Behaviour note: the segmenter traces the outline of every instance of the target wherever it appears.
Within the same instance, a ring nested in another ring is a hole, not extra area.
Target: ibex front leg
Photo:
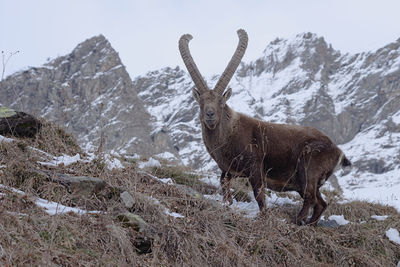
[[[230,192],[230,182],[232,178],[231,174],[228,172],[223,171],[220,178],[220,182],[222,190],[223,198],[223,202],[228,203],[230,206],[233,202],[232,196]]]
[[[254,196],[258,204],[259,208],[261,212],[265,212],[266,210],[265,189],[265,185],[262,172],[261,172],[260,168],[254,168],[252,175],[249,178],[249,180],[253,190]]]

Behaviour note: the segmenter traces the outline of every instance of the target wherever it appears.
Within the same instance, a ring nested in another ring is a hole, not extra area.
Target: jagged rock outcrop
[[[140,100],[129,76],[117,53],[111,46],[104,36],[100,35],[87,40],[80,44],[68,55],[56,58],[40,67],[34,67],[10,76],[0,83],[0,103],[15,108],[40,116],[63,125],[76,136],[79,142],[83,147],[107,151],[117,151],[129,154],[137,154],[147,156],[168,150],[168,142],[156,144],[152,141],[150,135],[151,129],[150,116]]]

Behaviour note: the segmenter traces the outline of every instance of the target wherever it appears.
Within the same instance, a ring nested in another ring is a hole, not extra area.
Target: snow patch
[[[5,143],[9,143],[15,141],[13,139],[5,137],[2,135],[0,135],[0,145],[3,141]]]
[[[330,220],[334,220],[337,224],[341,225],[345,225],[350,223],[349,221],[344,218],[344,215],[332,215],[327,218]]]
[[[50,201],[40,198],[36,198],[35,200],[35,204],[40,207],[41,207],[50,215],[62,214],[64,213],[73,212],[79,214],[89,214],[100,213],[100,211],[89,211],[77,208],[65,206],[56,202]],[[0,188],[2,188],[18,194],[25,195],[25,192],[21,191],[21,190],[10,187],[0,184]]]
[[[373,215],[370,217],[378,221],[383,221],[387,219],[389,217],[386,215],[381,216],[377,215]]]
[[[100,213],[100,211],[89,211],[73,207],[71,207],[65,206],[56,202],[49,201],[41,198],[37,198],[35,202],[37,206],[44,208],[46,212],[50,215],[62,214],[70,212],[73,212],[79,214],[93,214]]]
[[[140,166],[138,167],[142,169],[144,168],[157,167],[161,167],[161,163],[157,160],[151,157],[150,157],[148,161],[142,162],[140,162],[138,166]]]
[[[54,159],[49,162],[44,162],[38,161],[39,164],[46,166],[50,166],[54,167],[58,166],[62,164],[65,166],[67,166],[77,162],[81,160],[79,153],[74,156],[70,156],[65,154],[62,156],[58,157],[54,157],[52,158]]]
[[[107,154],[103,156],[108,169],[111,170],[116,169],[120,169],[124,168],[124,167],[120,160],[117,158],[108,154]]]
[[[397,229],[391,228],[390,229],[386,231],[386,235],[390,241],[391,241],[398,244],[399,246],[400,244],[400,235]]]
[[[165,159],[176,159],[176,158],[172,153],[168,152],[164,152],[156,155],[154,156],[160,158]]]
[[[249,194],[251,201],[247,202],[236,201],[234,198],[232,205],[230,205],[231,209],[237,212],[244,213],[246,217],[252,218],[256,217],[259,212],[259,208],[257,202],[254,197],[252,193]],[[279,197],[274,191],[270,195],[266,194],[266,199],[267,207],[281,206],[286,205],[294,205],[298,204],[298,201],[293,200],[287,197]],[[212,195],[204,195],[205,198],[213,200],[219,202],[223,203],[223,196],[219,194]]]
[[[158,178],[156,179],[163,183],[172,185],[173,184],[174,184],[173,180],[170,178]]]
[[[214,175],[212,176],[204,177],[199,179],[201,182],[214,186],[218,188],[220,186],[220,182],[216,175]]]
[[[157,205],[158,205],[164,209],[165,214],[166,214],[172,217],[177,218],[184,218],[184,216],[180,214],[175,212],[171,212],[168,208],[162,205],[159,200],[153,197],[150,197],[151,200]]]
[[[397,124],[400,124],[400,111],[399,111],[393,115],[392,116],[392,121]]]

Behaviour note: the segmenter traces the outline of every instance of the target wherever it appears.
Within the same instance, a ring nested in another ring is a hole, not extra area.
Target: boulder
[[[125,207],[129,209],[132,208],[135,203],[135,200],[129,192],[125,191],[120,194],[121,201],[124,205]]]
[[[124,212],[126,213],[122,213],[117,216],[118,220],[121,222],[124,227],[131,227],[136,231],[140,232],[144,232],[148,227],[148,225],[139,215],[128,212]]]
[[[23,112],[15,111],[11,109],[6,107],[0,106],[0,135],[6,135],[18,137],[34,137],[39,131],[42,125],[40,121],[33,116]]]

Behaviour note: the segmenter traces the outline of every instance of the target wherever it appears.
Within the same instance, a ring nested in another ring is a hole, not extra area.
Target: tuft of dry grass
[[[255,218],[247,218],[218,203],[204,198],[202,194],[217,193],[218,189],[204,184],[187,169],[177,166],[165,166],[154,169],[149,173],[137,169],[134,164],[123,169],[108,170],[101,157],[89,163],[79,162],[68,166],[46,167],[36,163],[43,160],[44,154],[29,148],[35,147],[55,155],[82,153],[75,143],[69,143],[69,137],[56,130],[49,129],[34,140],[19,139],[16,143],[0,143],[0,183],[22,189],[28,194],[23,195],[4,189],[0,189],[0,265],[11,266],[27,265],[38,266],[76,266],[80,265],[133,266],[343,266],[395,266],[400,258],[400,246],[388,240],[384,232],[390,228],[400,229],[400,214],[390,207],[362,202],[338,203],[336,197],[329,198],[329,205],[324,215],[342,215],[352,223],[338,228],[298,226],[291,222],[300,209],[300,204],[274,207]],[[62,173],[74,175],[86,175],[100,178],[107,182],[107,187],[102,191],[87,195],[76,194],[63,185],[38,174],[38,170],[47,173]],[[103,211],[98,214],[79,215],[72,213],[50,216],[34,204],[36,195],[69,206],[77,206],[85,209]],[[147,224],[143,231],[120,219],[120,214],[127,212],[138,215]],[[128,209],[120,202],[119,195],[122,190],[129,191],[135,200],[132,207]],[[232,187],[247,194],[246,181],[238,181]],[[153,176],[172,178],[176,184],[172,185],[161,183]],[[175,218],[165,213],[165,209],[181,214],[184,218]],[[385,221],[371,219],[371,215],[389,215]]]

